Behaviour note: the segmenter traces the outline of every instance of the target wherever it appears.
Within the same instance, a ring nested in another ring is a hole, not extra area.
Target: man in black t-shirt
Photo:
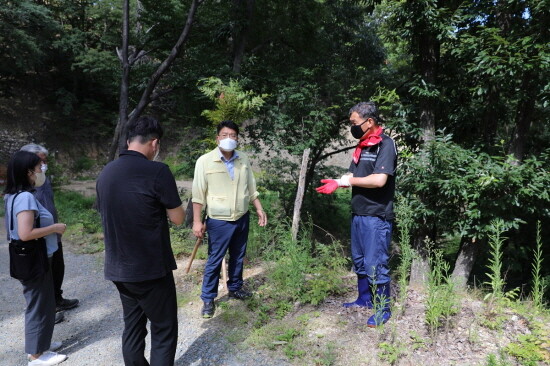
[[[128,150],[123,151],[118,159],[106,165],[98,178],[96,187],[98,208],[101,215],[105,242],[105,278],[114,282],[119,292],[122,303],[125,327],[122,338],[122,349],[125,365],[169,366],[174,364],[178,330],[177,305],[173,271],[176,267],[170,241],[168,219],[178,225],[182,224],[185,216],[174,178],[167,165],[153,161],[158,155],[163,131],[158,121],[150,117],[141,117],[128,126]],[[147,319],[151,322],[151,351],[149,364],[144,355]]]
[[[350,109],[351,134],[360,141],[355,150],[348,174],[346,174],[339,179],[322,179],[324,185],[317,188],[318,193],[331,194],[339,187],[352,187],[351,254],[357,278],[358,298],[353,302],[342,304],[346,308],[357,307],[375,308],[375,313],[367,321],[368,327],[376,327],[387,322],[391,316],[390,299],[389,248],[394,217],[393,204],[395,185],[395,173],[397,162],[397,153],[395,143],[391,138],[383,133],[383,129],[379,124],[378,110],[374,102],[362,102]]]

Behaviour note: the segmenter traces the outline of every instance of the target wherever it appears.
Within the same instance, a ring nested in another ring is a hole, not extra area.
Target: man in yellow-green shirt
[[[215,310],[214,300],[217,296],[220,272],[224,256],[229,249],[228,277],[227,285],[230,298],[244,299],[253,295],[243,289],[243,263],[246,251],[249,227],[249,214],[248,210],[250,203],[255,207],[258,217],[258,224],[264,227],[267,223],[267,217],[258,198],[255,181],[248,157],[241,151],[236,150],[239,132],[238,126],[233,121],[222,121],[217,127],[217,135],[216,140],[218,147],[198,159],[195,168],[192,192],[193,211],[194,213],[193,232],[195,236],[202,238],[208,229],[208,258],[204,272],[201,297],[204,303],[201,313],[203,318],[211,318]],[[206,205],[207,218],[204,224],[201,220],[201,212]]]

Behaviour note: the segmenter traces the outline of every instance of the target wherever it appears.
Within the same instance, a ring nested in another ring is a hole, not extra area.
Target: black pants
[[[20,281],[23,286],[23,291],[27,306],[25,312],[25,352],[29,354],[38,354],[48,350],[50,347],[54,328],[55,314],[55,303],[53,291],[51,270],[33,280],[25,281]]]
[[[122,338],[122,348],[124,361],[126,366],[173,366],[177,343],[178,327],[176,294],[173,274],[171,272],[164,277],[158,279],[139,282],[114,282],[119,292],[122,304],[125,327]],[[149,364],[144,356],[147,319],[151,322],[151,351]]]
[[[63,290],[61,289],[64,277],[65,268],[62,243],[58,241],[58,250],[53,253],[51,265],[55,297],[56,303],[61,302]]]

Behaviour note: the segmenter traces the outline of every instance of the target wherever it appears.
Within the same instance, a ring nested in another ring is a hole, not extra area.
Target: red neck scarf
[[[383,133],[383,127],[377,127],[379,128],[375,131],[370,132],[362,137],[359,142],[354,152],[353,156],[353,160],[356,165],[359,162],[361,151],[364,147],[367,147],[377,145],[383,139],[379,136]]]

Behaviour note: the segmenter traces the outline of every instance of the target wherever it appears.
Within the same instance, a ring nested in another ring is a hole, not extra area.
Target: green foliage
[[[498,306],[503,305],[508,305],[517,298],[519,290],[518,288],[504,292],[505,281],[502,275],[502,248],[506,238],[502,236],[507,229],[506,225],[503,220],[497,219],[491,223],[491,232],[489,235],[489,260],[487,276],[490,280],[484,283],[489,286],[491,293],[489,293],[485,296],[485,300],[489,299]]]
[[[336,346],[332,343],[328,343],[327,345],[326,343],[326,348],[322,351],[319,357],[315,360],[316,364],[316,365],[327,366],[331,366],[336,364],[337,355],[335,351]]]
[[[59,24],[54,20],[50,11],[44,6],[28,0],[5,1],[0,4],[0,75],[4,78],[8,76],[15,77],[38,68],[43,65],[46,58],[52,47],[52,41],[55,37],[55,33],[59,31]]]
[[[381,351],[378,354],[379,359],[388,363],[393,366],[399,360],[406,350],[404,346],[385,342],[383,342],[378,345]]]
[[[497,357],[492,353],[490,353],[487,357],[487,361],[485,365],[486,366],[512,366],[512,364],[507,358],[505,353],[504,353],[502,349],[499,353],[499,357],[497,360]]]
[[[414,213],[410,204],[405,198],[401,198],[396,206],[396,217],[398,218],[397,223],[399,231],[398,238],[400,253],[400,261],[396,271],[399,290],[399,294],[397,302],[400,304],[400,309],[402,315],[406,308],[407,291],[408,287],[410,271],[414,254],[411,244],[411,229],[414,223],[413,218]]]
[[[339,107],[335,105],[327,105],[323,104],[321,87],[313,81],[304,84],[304,79],[313,79],[313,73],[308,70],[302,70],[303,75],[296,80],[287,80],[284,85],[279,86],[277,93],[269,98],[264,112],[256,123],[250,127],[250,132],[253,142],[263,144],[274,148],[273,154],[279,151],[285,151],[292,155],[301,156],[305,148],[311,148],[313,157],[334,143],[344,141],[340,130],[341,126],[341,121],[335,118],[334,114]]]
[[[519,335],[517,342],[513,342],[507,345],[505,349],[507,353],[513,356],[519,360],[522,365],[527,366],[538,366],[538,361],[542,361],[544,360],[542,351],[537,343],[541,342],[536,335],[530,334],[524,335]],[[547,357],[546,361],[550,361]]]
[[[56,208],[59,216],[58,221],[67,224],[67,230],[64,235],[69,238],[72,242],[78,246],[80,251],[86,253],[92,253],[100,251],[104,249],[101,221],[99,214],[94,208],[95,198],[91,197],[85,197],[77,192],[65,191],[56,191],[54,195]]]
[[[484,283],[489,286],[492,292],[487,295],[498,301],[500,299],[504,298],[504,280],[502,277],[502,247],[506,238],[501,235],[507,230],[504,223],[502,220],[496,220],[492,222],[491,231],[493,232],[489,234],[490,256],[487,276],[489,277],[490,281]]]
[[[202,155],[213,148],[213,134],[210,128],[200,127],[196,127],[192,128],[187,128],[183,129],[182,134],[188,141],[188,143],[182,144],[174,159],[165,162],[170,166],[173,173],[176,178],[186,178],[193,177],[196,160]]]
[[[414,154],[407,150],[402,151],[400,155],[401,166],[397,184],[400,195],[408,200],[414,211],[414,224],[412,228],[413,238],[424,237],[429,234],[431,239],[438,242],[443,238],[459,237],[468,240],[476,239],[481,245],[487,240],[492,220],[500,218],[515,237],[518,249],[510,253],[510,257],[503,258],[515,264],[510,273],[518,281],[524,278],[525,274],[522,268],[531,264],[530,254],[521,250],[527,243],[522,244],[531,232],[523,223],[532,223],[538,219],[549,221],[550,194],[546,187],[550,186],[550,177],[545,166],[550,166],[550,156],[548,151],[537,156],[528,158],[520,165],[513,165],[505,155],[491,156],[474,148],[466,149],[451,141],[452,136],[438,135],[433,141]]]
[[[325,244],[316,242],[302,233],[302,238],[294,242],[291,237],[289,224],[283,222],[276,225],[274,229],[278,234],[274,236],[275,242],[269,243],[269,250],[266,254],[266,259],[274,262],[268,273],[269,290],[267,294],[274,299],[292,303],[296,301],[317,305],[329,295],[342,293],[342,283],[341,274],[346,260],[339,251],[340,243],[336,242]],[[311,233],[310,229],[304,224],[306,230]]]
[[[544,166],[550,162],[550,155],[546,153],[537,158],[530,158],[519,166],[513,165],[503,156],[490,156],[474,149],[465,149],[450,141],[451,136],[439,136],[426,148],[413,155],[404,156],[399,182],[400,192],[410,199],[416,213],[416,228],[435,224],[441,232],[451,232],[463,236],[475,238],[484,238],[489,232],[491,221],[496,218],[501,218],[507,227],[518,229],[521,222],[534,216],[546,216],[545,208],[550,204],[550,194],[546,188],[550,183],[550,175],[546,174]]]
[[[73,165],[73,169],[75,173],[78,173],[89,170],[94,166],[95,162],[94,160],[86,156],[80,156],[80,157],[76,159]]]
[[[257,95],[251,90],[244,90],[242,81],[231,79],[227,85],[221,79],[214,77],[199,80],[200,85],[199,90],[207,97],[215,103],[215,110],[204,110],[202,114],[215,126],[223,120],[231,120],[238,124],[240,124],[246,120],[252,118],[265,102],[264,100],[268,94]]]
[[[513,301],[517,299],[519,290],[518,288],[508,291],[504,291],[505,281],[502,275],[502,250],[503,244],[506,238],[503,235],[507,228],[503,220],[497,219],[491,223],[489,238],[489,244],[490,248],[489,255],[489,263],[487,267],[488,271],[487,276],[489,280],[484,283],[488,285],[491,292],[485,296],[485,300],[489,300],[485,310],[485,318],[481,323],[491,329],[500,329],[507,317],[503,312],[503,307],[511,305]]]
[[[278,195],[270,190],[261,189],[259,197],[262,203],[262,206],[268,218],[268,226],[262,228],[258,224],[257,215],[254,210],[251,213],[249,232],[247,246],[247,257],[252,261],[264,260],[264,255],[277,240],[280,235],[285,235],[283,227],[279,225],[274,225],[280,215],[280,205]]]
[[[510,140],[510,131],[515,128],[528,128],[530,122],[538,127],[526,132],[533,138],[542,131],[547,136],[548,126],[543,126],[548,106],[548,76],[549,70],[547,36],[547,11],[542,10],[541,1],[503,2],[495,3],[479,1],[472,2],[400,1],[383,0],[372,2],[375,6],[374,14],[379,20],[377,30],[388,52],[386,72],[391,75],[390,88],[395,85],[403,106],[403,126],[410,125],[402,131],[409,143],[415,144],[419,137],[418,127],[430,128],[424,125],[426,114],[433,113],[435,129],[451,128],[459,144],[467,146],[482,145],[485,151],[492,154],[499,150],[494,143],[501,140],[511,144],[518,143]],[[520,119],[527,113],[530,117],[529,122],[519,125]],[[529,143],[524,146],[535,154],[540,151]],[[547,142],[539,146],[549,147]]]
[[[449,272],[450,265],[444,261],[441,250],[435,250],[429,260],[430,264],[430,271],[428,276],[427,293],[425,316],[425,320],[433,337],[439,327],[443,325],[448,326],[452,315],[456,314],[460,309],[460,301],[454,289],[454,284],[450,273]]]
[[[59,190],[55,194],[55,203],[59,216],[59,221],[67,224],[68,227],[77,224],[82,224],[86,232],[91,234],[98,233],[102,231],[99,213],[94,209],[95,197],[86,197],[76,192]]]
[[[409,335],[412,341],[412,346],[413,350],[422,349],[423,349],[427,348],[428,344],[428,340],[422,337],[415,331],[411,331]]]
[[[544,365],[550,363],[550,352],[547,347],[550,343],[550,330],[547,323],[543,323],[544,317],[542,321],[538,320],[531,321],[530,327],[531,333],[527,334],[519,335],[517,340],[509,344],[505,349],[507,353],[517,358],[521,364],[529,366],[534,365],[540,365],[535,361],[542,361]]]
[[[170,232],[171,246],[175,257],[178,257],[182,255],[186,255],[191,253],[194,247],[196,239],[192,233],[191,229],[180,226],[170,225]]]
[[[533,303],[537,309],[541,310],[544,308],[544,304],[543,297],[546,289],[546,285],[543,280],[542,275],[542,244],[541,231],[540,220],[537,223],[536,248],[534,251],[532,269],[533,284],[532,291],[532,295]]]

